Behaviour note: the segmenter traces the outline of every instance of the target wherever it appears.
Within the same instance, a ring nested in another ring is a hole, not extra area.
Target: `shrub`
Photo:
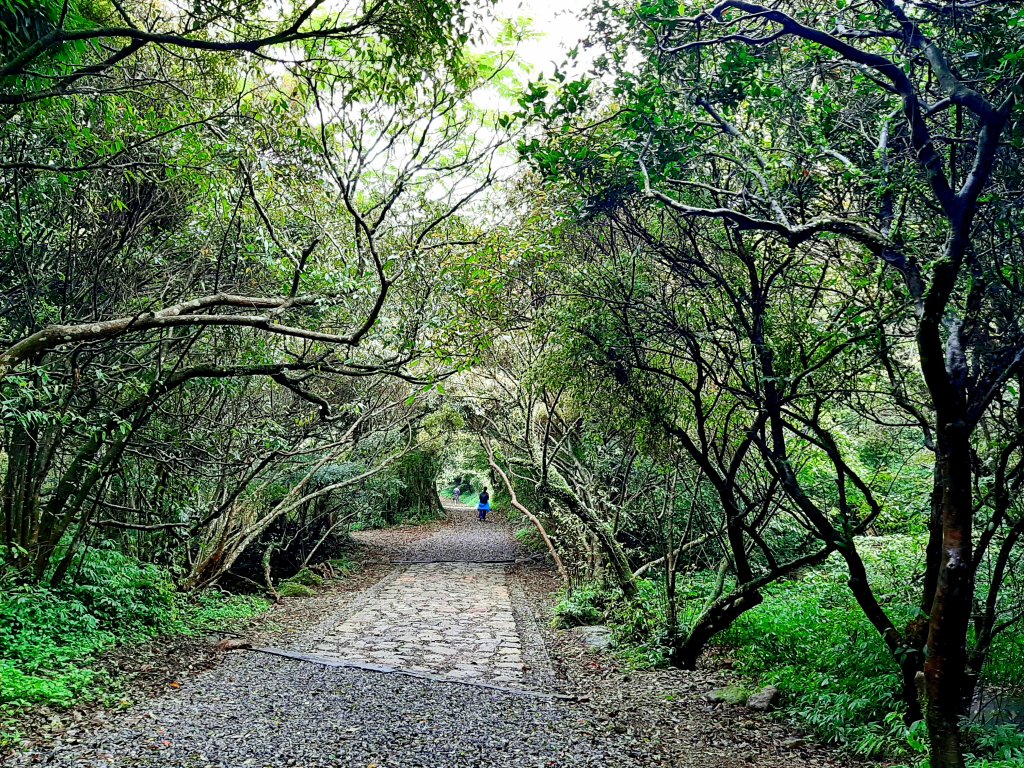
[[[277,591],[281,597],[309,597],[315,594],[313,590],[302,584],[292,581],[285,581],[280,584]]]
[[[316,587],[321,586],[323,582],[323,578],[308,568],[304,568],[288,579],[287,582],[292,582],[309,587]]]
[[[741,617],[719,642],[734,649],[739,671],[763,684],[776,684],[783,693],[783,713],[825,741],[842,745],[857,754],[868,757],[924,752],[923,724],[904,726],[899,674],[881,638],[862,613],[845,583],[849,577],[843,564],[835,558],[799,578],[766,588],[764,603]],[[918,536],[886,536],[858,541],[875,593],[898,627],[915,616],[919,587],[913,576],[919,572],[924,544]],[[1024,737],[1015,729],[972,725],[968,731],[976,753],[972,758],[975,768],[1002,768],[1019,764],[1024,753]],[[1019,661],[1024,653],[1024,641],[1015,633],[1000,636],[985,673],[994,684],[1018,685],[1022,676]]]
[[[631,600],[617,604],[610,613],[613,641],[621,658],[632,666],[639,668],[650,668],[664,665],[668,655],[667,641],[668,629],[665,589],[663,583],[640,579],[636,581],[637,593]]]
[[[905,738],[901,704],[897,697],[900,685],[898,673],[885,644],[857,606],[845,583],[846,575],[841,564],[832,563],[801,578],[767,588],[763,604],[743,616],[721,640],[736,649],[740,672],[761,682],[779,686],[788,715],[827,742],[846,745],[863,757],[900,752]],[[910,604],[889,606],[899,624],[901,612],[909,619]],[[884,602],[887,594],[884,588],[879,591]]]
[[[595,585],[588,585],[572,590],[565,591],[556,605],[554,611],[554,625],[564,628],[600,624],[606,619],[606,610],[614,598],[613,594]]]
[[[55,589],[42,586],[0,584],[0,710],[11,715],[28,706],[41,705],[63,707],[103,696],[110,680],[93,664],[99,655],[117,645],[138,643],[163,635],[196,634],[227,626],[265,610],[269,603],[261,598],[232,596],[213,591],[191,596],[175,592],[169,573],[155,566],[142,564],[113,549],[93,549],[77,557],[70,572],[76,581]],[[4,741],[7,723],[0,723],[0,742]]]

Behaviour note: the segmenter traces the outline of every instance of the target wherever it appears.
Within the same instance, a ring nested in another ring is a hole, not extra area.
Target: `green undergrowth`
[[[158,637],[199,635],[211,631],[231,629],[268,608],[270,602],[258,597],[229,595],[214,591],[186,595],[175,590],[169,572],[153,565],[145,565],[113,549],[93,549],[73,565],[69,582],[56,588],[0,583],[0,711],[0,743],[13,738],[16,715],[29,707],[44,706],[61,708],[103,698],[114,682],[97,659],[113,647],[143,644]]]
[[[619,589],[606,585],[587,584],[562,593],[554,609],[556,626],[565,627],[585,625],[607,624],[612,633],[614,654],[624,663],[635,669],[663,667],[667,665],[669,653],[669,629],[666,594],[663,582],[639,578],[636,582],[637,596],[627,601]],[[684,628],[694,621],[712,590],[717,575],[710,572],[701,572],[688,575],[677,584],[679,625]]]
[[[277,589],[279,595],[284,598],[291,597],[309,597],[315,594],[314,590],[309,586],[293,581],[288,580],[281,583]]]
[[[827,566],[794,580],[771,586],[765,592],[765,600],[759,607],[742,616],[720,640],[734,655],[739,673],[760,683],[777,685],[783,693],[784,713],[798,724],[814,732],[823,742],[841,745],[864,757],[875,757],[901,751],[907,739],[898,696],[900,677],[880,636],[857,607],[845,582],[847,577],[840,564],[830,562]],[[879,578],[880,598],[900,627],[910,618],[911,596],[897,593],[911,583],[908,577],[901,586],[896,580],[887,585]]]
[[[479,493],[475,491],[461,493],[459,504],[462,505],[466,505],[475,507],[479,502]],[[453,500],[453,495],[451,489],[447,489],[441,492],[442,499]]]
[[[546,552],[547,548],[541,535],[531,523],[527,525],[516,527],[514,531],[514,535],[516,539],[528,553],[533,554]]]
[[[307,587],[318,587],[322,585],[324,580],[323,577],[308,568],[302,568],[298,573],[283,582],[285,584],[292,583]]]
[[[743,616],[715,641],[716,651],[731,656],[740,675],[750,686],[777,685],[783,694],[779,716],[814,733],[818,739],[863,757],[895,759],[923,768],[924,736],[922,723],[909,728],[904,724],[898,673],[886,647],[855,602],[846,583],[849,577],[843,563],[836,557],[820,567],[765,589],[763,603]],[[555,608],[555,624],[564,627],[606,623],[613,633],[613,653],[635,669],[665,666],[668,658],[666,597],[662,581],[639,580],[637,597],[626,602],[617,590],[590,585],[563,592]],[[914,577],[922,557],[920,540],[909,536],[890,536],[861,541],[862,554],[877,596],[897,626],[904,626],[914,615],[921,584]],[[1024,766],[1024,736],[1017,728],[973,725],[969,729],[973,753],[968,764],[973,768],[1004,768]],[[1024,673],[1024,636],[1011,632],[999,637],[984,673],[989,685],[1019,687]],[[684,634],[706,604],[714,588],[716,573],[699,572],[680,575],[677,596],[681,630]]]
[[[368,513],[348,525],[348,531],[353,532],[382,529],[392,527],[422,525],[433,523],[442,518],[442,513],[425,507],[421,507],[407,511],[390,522],[385,517],[383,513],[379,511]]]
[[[296,574],[281,581],[277,588],[278,596],[283,597],[307,597],[315,595],[315,589],[324,585],[325,578],[308,567],[304,567]],[[359,570],[361,566],[356,562],[347,557],[339,557],[327,561],[333,576],[342,578],[346,577]]]
[[[347,576],[359,570],[361,565],[348,557],[339,557],[328,560],[329,564],[336,574],[342,576]]]
[[[554,609],[554,623],[556,627],[565,628],[602,624],[606,621],[608,612],[617,597],[614,593],[596,585],[585,585],[577,588],[563,591],[559,597]]]
[[[735,658],[738,672],[760,684],[776,684],[783,693],[783,716],[812,732],[823,742],[839,745],[863,758],[900,757],[922,764],[924,749],[923,723],[908,727],[903,723],[904,709],[898,696],[900,677],[882,640],[857,606],[846,582],[849,578],[843,563],[836,558],[817,569],[765,589],[765,602],[739,619],[719,641]],[[911,536],[891,536],[864,540],[859,545],[877,597],[899,628],[915,616],[920,584],[914,577],[923,554],[923,542]],[[974,725],[969,730],[974,752],[968,764],[980,768],[1005,768],[1024,765],[1021,735],[1017,729]],[[1021,651],[1019,635],[1005,635],[995,645],[984,674],[990,685],[1019,685]],[[1001,755],[1014,755],[1007,763]]]

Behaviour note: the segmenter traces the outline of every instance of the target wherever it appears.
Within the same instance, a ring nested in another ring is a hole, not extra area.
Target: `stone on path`
[[[607,627],[601,626],[581,626],[577,630],[589,649],[599,651],[608,649],[612,643],[612,633]]]

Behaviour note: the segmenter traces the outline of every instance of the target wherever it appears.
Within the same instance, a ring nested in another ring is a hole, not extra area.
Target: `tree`
[[[463,53],[470,25],[464,9],[420,4],[407,16],[393,3],[379,3],[359,11],[305,4],[286,22],[247,20],[238,8],[216,5],[177,18],[181,32],[156,31],[156,9],[145,3],[85,6],[66,3],[31,11],[16,4],[5,72],[13,86],[0,182],[10,196],[2,208],[3,269],[11,300],[0,308],[0,385],[3,389],[4,559],[29,578],[63,578],[69,558],[99,521],[108,527],[155,526],[169,536],[201,519],[221,527],[224,498],[237,500],[306,441],[363,423],[359,388],[332,387],[333,378],[397,380],[407,391],[389,401],[394,415],[406,419],[401,403],[456,363],[443,333],[461,333],[458,349],[471,351],[477,337],[450,307],[455,285],[465,278],[456,256],[477,238],[467,214],[474,198],[494,180],[489,159],[505,135],[468,97],[500,72],[501,60],[484,67]],[[95,510],[125,506],[125,469],[169,471],[169,463],[126,460],[159,435],[171,445],[212,402],[234,414],[259,413],[282,398],[275,386],[300,413],[266,419],[263,439],[276,447],[245,465],[242,485],[204,486],[206,508],[168,510],[169,519],[143,522],[95,518]],[[85,41],[108,40],[115,52],[97,54]],[[286,64],[271,64],[265,56],[287,50]]]
[[[1013,511],[1022,432],[1007,414],[1016,411],[1024,346],[1020,323],[1018,208],[1013,193],[1019,175],[1020,11],[1009,3],[982,3],[963,8],[934,3],[869,2],[834,7],[808,2],[753,3],[727,0],[691,16],[681,16],[676,5],[644,4],[627,14],[604,13],[609,52],[601,63],[614,72],[608,100],[615,111],[593,115],[592,128],[526,144],[541,170],[569,174],[587,190],[578,210],[594,216],[642,196],[672,215],[682,231],[715,221],[733,242],[775,242],[752,257],[759,263],[778,246],[819,260],[819,274],[838,266],[848,283],[863,278],[862,265],[871,264],[883,286],[874,347],[876,378],[886,386],[884,407],[917,427],[934,457],[927,563],[920,605],[927,622],[912,621],[901,631],[872,606],[845,535],[833,538],[795,467],[794,441],[811,445],[831,466],[841,492],[846,486],[871,499],[825,424],[789,410],[786,388],[793,380],[774,376],[780,350],[749,336],[759,368],[765,435],[755,446],[786,496],[847,560],[858,599],[898,657],[915,657],[923,675],[933,765],[963,765],[959,719],[969,703],[986,640],[968,649],[969,627],[977,605],[1000,606],[998,578],[977,592],[980,569],[1013,559],[1022,521]],[[556,124],[595,102],[585,83],[570,83],[553,94],[539,86],[523,100],[527,109]],[[980,617],[975,636],[984,638],[997,623]],[[634,74],[625,63],[638,52],[645,64]],[[757,293],[746,292],[740,300],[756,305]]]

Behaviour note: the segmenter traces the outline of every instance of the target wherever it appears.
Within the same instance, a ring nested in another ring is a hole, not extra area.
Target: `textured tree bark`
[[[489,442],[485,442],[485,448],[488,454],[488,461],[493,473],[499,476],[509,493],[511,505],[530,520],[538,532],[545,544],[552,559],[555,564],[564,585],[569,583],[568,575],[563,562],[544,526],[541,521],[520,502],[513,486],[507,475],[496,462],[493,449]]]
[[[638,594],[632,570],[621,547],[610,532],[572,492],[548,485],[541,488],[542,493],[550,496],[567,507],[595,537],[611,567],[619,587],[626,598],[631,598]]]
[[[925,716],[932,746],[931,764],[937,768],[962,768],[964,762],[959,721],[964,694],[968,658],[966,644],[974,591],[974,576],[972,546],[971,481],[971,460],[967,436],[961,425],[947,424],[939,440],[939,452],[936,458],[943,492],[941,497],[942,555],[930,616],[926,660],[924,666],[927,706]]]

